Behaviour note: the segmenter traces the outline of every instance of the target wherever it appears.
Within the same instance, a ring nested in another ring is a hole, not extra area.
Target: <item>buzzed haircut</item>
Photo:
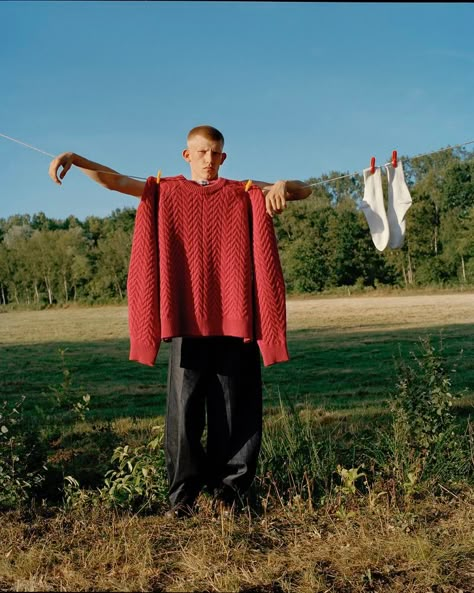
[[[202,125],[193,128],[189,132],[187,136],[188,141],[193,137],[199,135],[203,136],[208,139],[214,141],[220,141],[224,147],[224,137],[222,133],[214,127],[207,125]]]

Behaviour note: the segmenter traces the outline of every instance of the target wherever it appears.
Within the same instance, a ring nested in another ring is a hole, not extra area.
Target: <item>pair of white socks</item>
[[[412,199],[405,181],[402,164],[399,160],[395,168],[390,164],[385,165],[388,181],[388,208],[386,214],[384,203],[382,185],[381,170],[378,166],[373,174],[370,168],[363,170],[365,189],[361,207],[368,223],[374,245],[379,251],[383,251],[387,246],[394,249],[403,247],[406,226],[405,219],[406,214],[412,203]]]

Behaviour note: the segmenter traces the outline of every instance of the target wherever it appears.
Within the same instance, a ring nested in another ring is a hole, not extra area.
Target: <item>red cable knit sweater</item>
[[[181,176],[162,178],[158,186],[154,177],[149,177],[136,215],[128,279],[130,347],[130,360],[153,366],[158,353],[160,340],[178,336],[232,336],[257,340],[265,366],[287,360],[285,287],[272,220],[266,212],[264,195],[258,187],[252,186],[247,193],[242,183],[221,178],[208,186],[201,186]]]

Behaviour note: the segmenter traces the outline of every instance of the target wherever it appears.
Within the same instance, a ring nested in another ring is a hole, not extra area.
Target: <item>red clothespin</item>
[[[395,149],[392,153],[392,165],[395,169],[397,166],[397,152]]]
[[[374,174],[375,172],[375,164],[376,160],[375,157],[371,157],[371,161],[370,166],[371,174]]]

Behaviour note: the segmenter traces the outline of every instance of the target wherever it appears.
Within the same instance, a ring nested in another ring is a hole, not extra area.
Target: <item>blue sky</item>
[[[228,158],[220,173],[227,178],[274,180],[284,178],[306,179],[333,171],[354,172],[369,166],[371,155],[382,165],[396,148],[400,155],[412,156],[474,139],[474,47],[472,41],[474,3],[320,3],[270,2],[37,2],[0,2],[0,132],[54,154],[70,150],[130,175],[146,177],[161,169],[163,176],[189,172],[181,154],[189,128],[203,123],[214,125],[224,133]],[[62,187],[53,184],[47,174],[50,158],[0,137],[0,217],[41,211],[57,219],[73,214],[82,220],[89,215],[106,216],[115,208],[137,205],[137,199],[102,189],[76,170],[69,173]]]

